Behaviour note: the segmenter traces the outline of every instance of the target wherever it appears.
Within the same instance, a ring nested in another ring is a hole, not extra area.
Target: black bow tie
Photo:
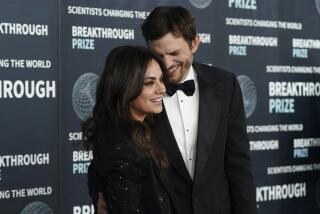
[[[167,95],[171,96],[176,93],[177,90],[181,90],[188,96],[192,96],[194,94],[195,88],[194,80],[189,80],[179,84],[173,84],[168,86],[166,91]]]

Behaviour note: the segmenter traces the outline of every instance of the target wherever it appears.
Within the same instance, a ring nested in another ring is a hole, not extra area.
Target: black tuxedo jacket
[[[158,144],[166,153],[170,162],[170,166],[167,174],[167,178],[170,183],[166,188],[179,214],[256,214],[255,192],[251,170],[251,160],[249,154],[249,146],[246,131],[246,121],[244,110],[241,91],[235,75],[217,68],[194,62],[193,66],[196,72],[199,86],[199,106],[198,129],[195,170],[194,179],[192,180],[185,165],[177,144],[168,119],[165,111],[155,116],[155,133]],[[91,196],[95,201],[98,194],[94,183],[95,177],[95,171],[91,166],[89,169],[89,187]]]
[[[192,180],[186,167],[176,142],[168,119],[165,111],[156,116],[156,133],[159,145],[167,154],[171,165],[170,168],[168,178],[173,184],[175,192],[177,196],[177,203],[182,214],[256,214],[255,192],[251,170],[251,162],[249,154],[249,145],[246,130],[246,121],[244,110],[241,91],[235,75],[217,68],[197,63],[194,63],[193,66],[196,72],[199,86],[199,104],[198,133],[196,145],[196,158],[194,179]]]

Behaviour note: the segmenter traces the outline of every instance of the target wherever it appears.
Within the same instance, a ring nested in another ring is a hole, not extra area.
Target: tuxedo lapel
[[[160,147],[162,149],[165,151],[168,157],[170,166],[177,170],[181,176],[185,178],[188,182],[192,182],[191,178],[184,162],[176,141],[165,110],[158,115],[157,114],[156,125],[156,130],[157,140]]]
[[[196,151],[196,155],[195,172],[194,179],[196,183],[198,181],[202,170],[205,165],[212,147],[214,143],[214,139],[217,131],[217,126],[219,121],[221,109],[222,101],[221,86],[218,81],[213,84],[205,81],[212,78],[206,78],[206,73],[215,72],[211,70],[209,71],[203,71],[195,64],[194,66],[196,70],[198,79],[199,91],[199,105],[198,128],[198,133]]]

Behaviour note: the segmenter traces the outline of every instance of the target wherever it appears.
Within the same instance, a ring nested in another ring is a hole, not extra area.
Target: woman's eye
[[[145,82],[144,85],[149,86],[150,86],[154,83],[152,82]]]

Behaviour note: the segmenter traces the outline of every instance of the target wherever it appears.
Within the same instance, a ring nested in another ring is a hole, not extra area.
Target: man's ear
[[[191,52],[194,54],[197,50],[199,46],[200,42],[200,38],[198,34],[197,34],[191,42]]]

